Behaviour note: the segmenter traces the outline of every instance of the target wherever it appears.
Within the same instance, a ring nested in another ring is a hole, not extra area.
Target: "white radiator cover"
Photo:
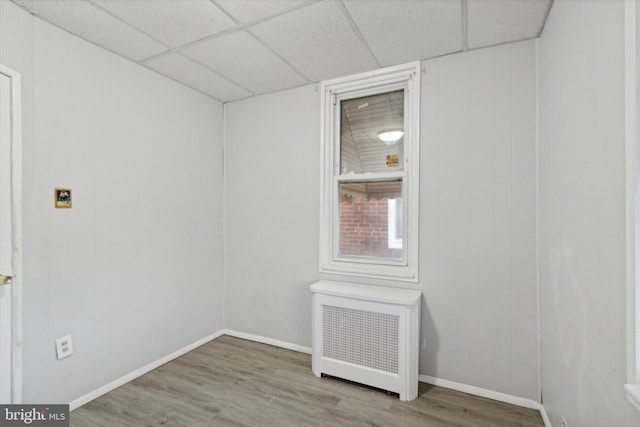
[[[317,377],[326,374],[398,393],[401,400],[412,400],[417,397],[418,385],[419,333],[421,291],[322,280],[311,285],[313,304],[313,333],[312,370]]]

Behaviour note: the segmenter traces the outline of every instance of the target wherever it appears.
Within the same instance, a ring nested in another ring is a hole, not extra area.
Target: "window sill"
[[[417,282],[417,272],[409,266],[402,265],[363,263],[358,263],[346,261],[339,261],[335,260],[324,263],[321,263],[320,270],[321,273],[337,274],[362,277],[393,280],[411,282]]]
[[[634,384],[626,384],[625,387],[626,393],[629,400],[635,407],[637,409],[640,411],[640,385]]]

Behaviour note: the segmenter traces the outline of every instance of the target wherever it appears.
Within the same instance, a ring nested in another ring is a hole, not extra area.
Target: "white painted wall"
[[[524,42],[426,61],[422,87],[420,284],[415,287],[424,292],[420,373],[537,400],[537,316],[535,246],[535,59],[533,42]],[[226,327],[304,346],[311,346],[309,284],[320,278],[350,278],[318,274],[319,146],[319,94],[310,86],[226,104],[225,171],[225,207],[226,229],[225,292]]]
[[[225,327],[304,346],[311,346],[311,296],[309,285],[318,279],[319,173],[320,97],[314,85],[225,104]]]
[[[24,402],[66,403],[222,328],[222,259],[223,111],[220,103],[33,18],[8,1],[0,1],[2,54],[0,61],[25,74],[24,201]],[[57,185],[73,188],[73,210],[54,210],[53,190]],[[61,361],[55,359],[54,340],[68,333],[72,334],[75,354]]]
[[[540,221],[541,351],[543,401],[553,425],[559,426],[564,416],[570,426],[640,426],[640,415],[626,399],[623,388],[626,378],[625,305],[624,165],[624,2],[604,0],[584,2],[555,1],[540,41],[539,74],[540,111],[539,132],[540,187],[539,191]]]
[[[422,319],[421,373],[449,380],[531,399],[538,401],[536,250],[535,217],[535,49],[532,41],[454,55],[423,62],[426,72],[422,82],[421,162],[420,285],[425,297]]]

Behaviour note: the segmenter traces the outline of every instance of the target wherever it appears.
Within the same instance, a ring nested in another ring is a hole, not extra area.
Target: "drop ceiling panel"
[[[223,102],[247,97],[252,95],[252,93],[221,77],[206,67],[191,60],[177,53],[158,57],[145,62],[146,66],[157,71],[162,74],[169,76],[199,91],[209,95]]]
[[[203,42],[183,50],[184,54],[206,65],[229,79],[258,94],[272,92],[308,83],[280,58],[269,50],[252,36],[245,32],[237,32]]]
[[[317,81],[352,74],[377,68],[377,64],[352,27],[342,10],[336,2],[322,1],[261,23],[251,28],[251,32],[261,38],[286,60],[311,81]]]
[[[112,0],[90,0],[94,3],[112,13],[121,19],[171,47],[177,47],[185,44],[225,30],[236,24],[209,0],[155,0],[151,1],[141,0],[116,1]]]
[[[277,14],[305,3],[309,3],[309,0],[274,0],[270,1],[242,0],[215,0],[215,2],[237,21],[242,24],[258,21]]]
[[[400,8],[397,0],[380,0],[373,2],[369,0],[344,0],[345,6],[365,40],[381,65],[386,66],[428,58],[462,50],[462,7],[460,0],[407,0],[402,2]]]
[[[14,0],[15,3],[54,25],[118,54],[134,60],[140,60],[167,50],[166,46],[129,26],[88,2],[68,0],[45,1],[29,0]]]
[[[309,81],[313,82],[459,51],[465,48],[479,48],[538,36],[553,0],[11,0],[29,12],[71,33],[122,56],[131,59],[220,100],[227,101],[298,86]]]
[[[530,38],[537,37],[544,21],[551,0],[519,0],[515,1],[493,0],[467,0],[467,26],[468,48],[475,48]]]

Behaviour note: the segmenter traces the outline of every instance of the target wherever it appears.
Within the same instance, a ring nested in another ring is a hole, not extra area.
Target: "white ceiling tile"
[[[469,48],[475,48],[494,45],[502,43],[536,37],[544,21],[550,0],[467,0],[467,35]]]
[[[182,82],[191,87],[199,91],[209,95],[223,102],[244,98],[252,95],[252,93],[229,81],[219,76],[204,66],[193,61],[177,53],[154,58],[144,63],[144,65],[161,73]]]
[[[204,64],[223,75],[228,77],[239,84],[256,93],[265,93],[272,92],[308,83],[281,59],[266,48],[253,37],[245,32],[236,32],[231,34],[223,36],[197,44],[182,51],[186,55]]]
[[[165,51],[167,47],[125,24],[90,3],[71,0],[52,0],[48,1],[28,0],[15,0],[15,3],[54,25],[116,53],[134,60],[140,60]]]
[[[12,0],[18,5],[48,22],[115,53],[139,62],[152,57],[145,65],[223,101],[236,100],[257,93],[265,93],[331,78],[374,69],[378,67],[422,59],[460,50],[464,42],[462,34],[462,5],[466,4],[467,30],[467,47],[475,48],[535,37],[544,22],[551,0],[233,0]],[[176,52],[169,55],[158,55],[213,35],[210,39],[190,45],[186,50],[193,60]]]
[[[381,65],[388,66],[437,56],[462,50],[462,35],[461,2],[449,0],[380,0],[376,1],[364,0],[344,0],[345,6],[362,35]]]
[[[233,27],[235,23],[209,0],[129,0],[125,1],[117,0],[90,0],[92,1],[120,18],[124,21],[136,27],[155,38],[172,47],[177,47]]]
[[[245,0],[214,0],[218,5],[224,9],[235,19],[241,24],[253,22],[275,15],[293,7],[309,2],[309,0],[273,0],[269,1]]]
[[[317,81],[352,74],[377,68],[376,63],[353,29],[340,7],[334,2],[322,1],[261,23],[251,28],[251,32],[261,38],[278,53],[311,81]]]

